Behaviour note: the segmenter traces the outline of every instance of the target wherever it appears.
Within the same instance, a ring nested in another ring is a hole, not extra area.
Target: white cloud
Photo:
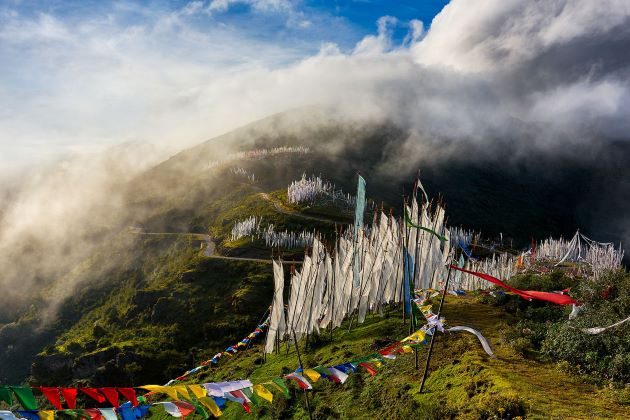
[[[452,1],[426,31],[420,22],[411,22],[404,45],[395,45],[390,35],[397,19],[386,16],[378,21],[376,34],[365,37],[348,51],[326,39],[278,44],[228,24],[195,24],[206,4],[190,3],[178,11],[143,10],[130,12],[121,5],[107,15],[77,19],[41,14],[28,17],[6,10],[0,14],[0,158],[2,168],[12,161],[30,164],[48,154],[104,149],[116,143],[132,140],[150,141],[171,152],[271,114],[306,105],[334,106],[342,114],[373,121],[389,120],[409,129],[410,136],[394,163],[413,163],[424,156],[436,157],[435,145],[444,140],[482,143],[490,138],[508,139],[524,147],[564,147],[567,140],[594,142],[601,136],[628,136],[630,108],[630,24],[627,2],[604,1],[596,11],[590,0],[553,0],[525,2],[512,0]],[[86,196],[91,205],[107,197],[110,180],[106,172],[92,172],[90,165],[79,165],[80,171],[66,178],[54,177],[40,184],[29,178],[31,187],[7,213],[23,223],[11,222],[11,235],[0,237],[0,255],[13,248],[11,240],[31,226],[44,226],[38,234],[63,241],[75,225],[91,218],[88,212],[100,206],[82,206],[79,197]],[[521,126],[543,128],[545,136],[536,140],[521,135]],[[59,190],[75,197],[64,204],[63,193],[47,213],[41,212]],[[280,2],[251,4],[260,10],[285,7]],[[129,25],[126,13],[141,13],[146,19]],[[312,21],[326,31],[333,22]]]

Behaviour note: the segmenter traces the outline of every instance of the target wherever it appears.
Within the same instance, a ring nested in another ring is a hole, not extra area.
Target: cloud
[[[288,0],[211,0],[206,9],[209,13],[216,12],[227,12],[231,6],[238,5],[245,5],[250,7],[254,10],[261,12],[289,12],[294,10],[294,3]]]
[[[153,160],[270,114],[308,105],[332,107],[340,114],[360,121],[396,123],[410,133],[405,143],[388,156],[387,166],[392,172],[425,159],[470,155],[466,150],[493,155],[496,138],[518,150],[560,150],[568,154],[575,143],[597,146],[602,138],[628,138],[630,107],[630,7],[626,1],[556,0],[538,1],[490,0],[480,1],[454,0],[427,26],[419,21],[403,22],[387,15],[377,21],[375,34],[363,37],[348,48],[338,39],[351,37],[353,32],[335,17],[308,14],[291,2],[245,2],[258,13],[288,10],[311,25],[288,25],[286,13],[270,28],[251,24],[267,22],[250,15],[243,24],[215,16],[233,6],[235,2],[190,3],[177,10],[147,9],[119,5],[104,13],[81,15],[0,11],[0,53],[4,64],[0,69],[0,165],[31,166],[53,155],[93,154],[120,142],[147,142],[159,146]],[[101,164],[72,164],[67,176],[31,179],[2,212],[0,255],[12,255],[16,238],[32,237],[41,242],[53,238],[68,245],[77,237],[72,232],[112,191],[110,174],[124,175]],[[392,31],[406,27],[409,32],[402,45],[393,42]],[[38,276],[50,269],[33,259]],[[202,11],[215,7],[210,16]],[[119,202],[114,194],[111,206]]]

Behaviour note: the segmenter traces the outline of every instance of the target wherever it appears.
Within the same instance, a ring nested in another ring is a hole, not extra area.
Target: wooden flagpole
[[[432,333],[429,349],[427,356],[425,367],[421,384],[419,392],[422,393],[426,380],[428,373],[428,371],[436,334],[436,327],[432,327]],[[452,260],[449,264],[449,268],[446,281],[440,303],[437,315],[438,321],[443,306],[449,283],[452,269],[450,267],[453,262]]]
[[[299,350],[299,348],[295,332],[295,331],[292,327],[292,331],[294,339],[294,343],[300,367],[300,369],[303,373],[303,366]],[[313,419],[311,411],[310,404],[308,396],[306,389],[303,389],[304,393],[307,410],[308,410],[309,418],[311,420]]]

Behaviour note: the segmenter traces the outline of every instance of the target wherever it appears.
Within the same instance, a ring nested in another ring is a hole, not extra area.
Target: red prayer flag
[[[239,399],[243,401],[242,405],[247,414],[251,413],[251,407],[249,406],[248,399],[244,393],[240,390],[236,390],[234,391],[230,391],[230,394]]]
[[[61,397],[59,388],[53,387],[40,387],[40,390],[45,397],[50,401],[57,410],[63,410],[61,402]]]
[[[78,391],[76,388],[62,388],[61,390],[64,399],[68,408],[71,409],[76,409],[76,399]]]
[[[375,376],[377,372],[376,371],[374,365],[368,362],[362,362],[357,365],[361,366],[366,369],[371,376]]]
[[[113,407],[118,408],[120,404],[119,403],[119,397],[118,393],[115,388],[99,388],[99,391],[104,395],[107,400]]]
[[[577,302],[569,296],[557,293],[536,291],[526,291],[515,288],[498,279],[486,274],[463,269],[454,265],[450,265],[450,268],[454,269],[479,277],[516,294],[525,299],[530,301],[534,299],[537,300],[545,301],[561,305],[577,304]]]
[[[101,413],[98,409],[94,408],[90,408],[85,410],[90,416],[92,420],[103,420],[102,414]]]
[[[96,389],[94,388],[79,388],[79,390],[98,402],[98,403],[102,403],[106,401],[105,397]]]
[[[184,417],[194,412],[195,412],[196,408],[191,404],[181,401],[173,401],[172,403],[177,406],[183,417]]]
[[[400,346],[403,343],[397,342],[396,342],[392,344],[379,351],[379,354],[384,355],[388,355],[395,352],[396,348]]]
[[[138,402],[136,397],[136,393],[134,389],[132,388],[117,388],[118,392],[124,396],[127,400],[131,402],[134,407],[138,406]]]

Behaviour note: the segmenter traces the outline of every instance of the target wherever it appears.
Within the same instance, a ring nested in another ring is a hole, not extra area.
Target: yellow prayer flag
[[[185,385],[177,385],[177,386],[173,386],[171,387],[175,390],[176,394],[178,394],[185,399],[190,401],[191,399],[190,395]]]
[[[214,400],[210,397],[205,396],[207,397],[204,397],[198,398],[198,401],[207,408],[209,409],[212,414],[216,417],[222,416],[222,412]]]
[[[138,387],[144,389],[145,389],[151,392],[158,393],[163,393],[167,395],[173,400],[177,401],[179,398],[176,391],[173,387],[169,386],[151,385],[145,385],[143,386]]]
[[[404,346],[402,346],[402,348],[403,352],[408,354],[409,353],[413,352],[412,348],[410,346],[406,345]]]
[[[163,392],[160,390],[164,387],[160,385],[144,385],[142,386],[137,387],[143,389],[144,389],[150,392]]]
[[[314,382],[316,382],[320,379],[321,375],[319,373],[312,369],[305,369],[303,372],[304,374]]]
[[[269,402],[273,402],[273,394],[268,390],[261,384],[253,385],[253,389],[256,394]]]
[[[188,389],[194,394],[197,399],[206,396],[206,390],[203,386],[199,385],[188,385]]]
[[[425,336],[425,331],[421,330],[419,330],[404,339],[403,338],[402,342],[411,341],[415,341],[419,342],[424,340]]]
[[[55,412],[51,410],[46,410],[42,411],[40,411],[36,414],[38,414],[40,418],[40,420],[54,420],[54,414]]]

